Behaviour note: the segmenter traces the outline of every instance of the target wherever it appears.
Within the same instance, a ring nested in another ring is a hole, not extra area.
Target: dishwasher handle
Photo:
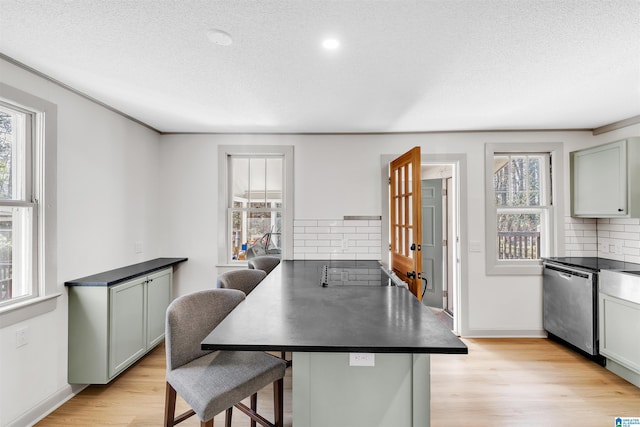
[[[575,276],[587,279],[591,279],[593,274],[588,272],[572,269],[568,267],[553,264],[545,263],[542,265],[547,269],[556,271],[564,277],[568,279]]]

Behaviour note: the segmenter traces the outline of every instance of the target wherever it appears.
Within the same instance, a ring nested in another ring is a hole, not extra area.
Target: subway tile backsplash
[[[367,219],[361,220],[339,219],[334,220],[307,219],[294,221],[294,259],[301,260],[339,260],[343,259],[368,260],[381,260],[381,220],[371,220]]]
[[[566,217],[565,222],[565,256],[592,256],[640,264],[640,219],[633,218],[587,219]]]

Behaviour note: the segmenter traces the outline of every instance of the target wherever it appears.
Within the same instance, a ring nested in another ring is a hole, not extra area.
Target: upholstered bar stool
[[[251,269],[264,270],[268,275],[280,262],[280,258],[275,256],[263,255],[265,256],[260,256],[252,258],[248,260],[248,268]]]
[[[267,273],[260,269],[257,270],[241,269],[226,272],[219,275],[217,281],[217,287],[225,289],[234,289],[242,291],[246,296],[266,277]]]
[[[235,406],[251,418],[253,426],[256,422],[265,427],[283,427],[283,378],[285,374],[285,361],[263,352],[231,351],[202,351],[199,343],[246,297],[242,291],[227,289],[210,289],[179,297],[168,306],[166,321],[166,361],[167,365],[164,427],[173,426],[195,414],[200,419],[202,427],[213,427],[213,417],[226,409],[226,425],[231,426],[232,410]],[[257,392],[272,382],[274,393],[274,422],[272,423],[257,413]],[[175,418],[176,395],[181,396],[192,409]],[[250,396],[250,408],[240,402]]]
[[[266,276],[267,274],[263,269],[241,269],[225,272],[218,276],[217,283],[217,288],[242,290],[247,296]],[[286,361],[287,366],[291,366],[291,361],[286,359],[286,353],[281,351],[281,358]],[[265,256],[259,258],[275,258],[279,262],[279,258]]]

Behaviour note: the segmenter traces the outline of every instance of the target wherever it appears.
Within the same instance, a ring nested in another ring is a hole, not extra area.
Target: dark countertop
[[[621,270],[640,271],[640,264],[626,262],[596,257],[551,257],[542,259],[546,261],[551,261],[569,266],[580,267],[597,272],[603,270]]]
[[[73,280],[65,282],[65,286],[111,286],[139,276],[143,275],[175,265],[188,260],[188,258],[158,258],[152,260],[112,270]]]
[[[202,342],[202,348],[212,350],[225,349],[261,351],[342,352],[401,353],[438,353],[467,354],[468,350],[465,344],[456,336],[405,288],[393,286],[382,286],[374,279],[369,286],[342,284],[338,286],[321,287],[322,266],[327,264],[329,268],[350,269],[355,275],[360,268],[364,272],[381,269],[379,263],[374,261],[331,262],[327,261],[282,261]]]

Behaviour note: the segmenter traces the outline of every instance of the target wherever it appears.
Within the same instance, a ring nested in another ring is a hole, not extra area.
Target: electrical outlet
[[[134,251],[136,254],[144,252],[143,251],[143,246],[142,241],[136,241],[134,244]]]
[[[617,254],[623,254],[624,250],[623,249],[623,245],[621,241],[617,241],[614,243],[615,249]]]
[[[349,353],[349,366],[360,366],[375,367],[375,353]]]
[[[18,348],[24,346],[28,344],[28,328],[26,327],[20,329],[16,331],[16,348]]]

